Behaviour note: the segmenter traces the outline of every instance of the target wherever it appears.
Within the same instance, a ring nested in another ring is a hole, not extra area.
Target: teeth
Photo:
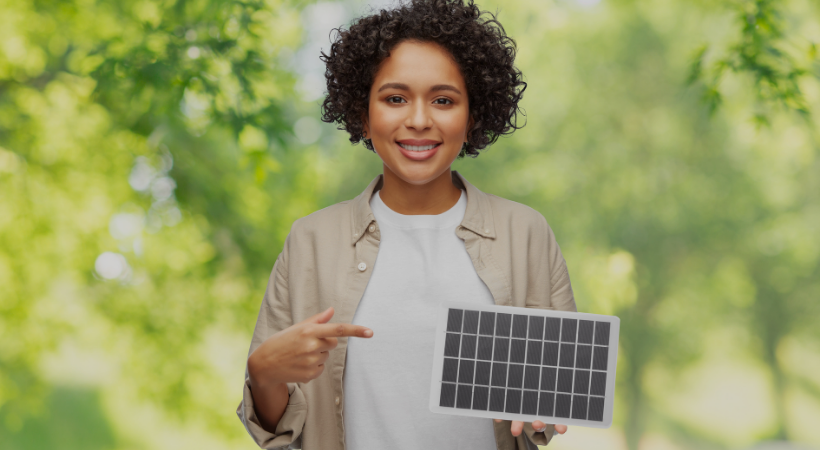
[[[424,151],[429,150],[437,146],[438,144],[433,145],[421,146],[417,146],[407,145],[400,143],[399,144],[400,146],[405,149],[411,151]]]

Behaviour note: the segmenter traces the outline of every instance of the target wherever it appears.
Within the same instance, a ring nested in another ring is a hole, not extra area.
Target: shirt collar
[[[492,239],[496,237],[492,215],[492,211],[488,196],[470,183],[460,174],[456,171],[452,171],[453,182],[458,187],[465,190],[467,199],[466,211],[461,226],[483,237]],[[366,229],[375,219],[370,204],[370,200],[374,192],[382,187],[384,174],[380,174],[372,180],[364,191],[352,200],[351,229],[352,229],[351,244],[355,244],[364,233]]]

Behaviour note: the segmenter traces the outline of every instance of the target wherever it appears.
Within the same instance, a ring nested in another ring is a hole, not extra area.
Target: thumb
[[[334,315],[334,311],[333,307],[329,307],[329,308],[315,315],[308,318],[303,322],[308,323],[316,323],[320,324],[327,323],[332,317]]]

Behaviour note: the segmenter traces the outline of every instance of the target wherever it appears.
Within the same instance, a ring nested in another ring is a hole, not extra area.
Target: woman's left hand
[[[524,421],[512,421],[511,428],[511,432],[513,436],[519,436],[523,429]],[[532,426],[535,431],[540,432],[546,431],[547,424],[539,420],[535,420],[537,421],[532,422]],[[564,434],[567,430],[569,428],[565,425],[559,424],[554,425],[555,431],[559,434]],[[499,423],[503,421],[502,419],[494,419],[495,422]]]

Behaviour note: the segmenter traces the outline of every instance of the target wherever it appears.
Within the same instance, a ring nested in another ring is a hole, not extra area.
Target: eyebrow
[[[408,85],[403,83],[394,83],[386,83],[379,88],[378,92],[391,88],[396,89],[408,91],[410,90]],[[444,91],[445,90],[452,91],[458,94],[462,94],[459,90],[453,86],[445,84],[439,84],[431,87],[430,92]]]

